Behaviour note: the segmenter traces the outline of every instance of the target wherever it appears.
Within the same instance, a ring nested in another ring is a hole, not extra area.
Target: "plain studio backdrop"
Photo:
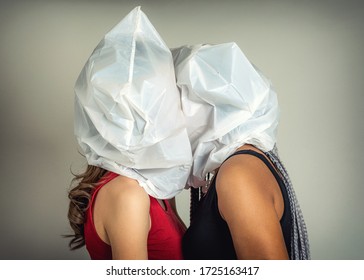
[[[80,71],[93,50],[105,34],[135,7],[140,5],[169,47],[176,47],[186,44],[236,42],[251,61],[259,67],[272,82],[277,92],[281,110],[278,143],[281,157],[291,176],[308,228],[313,259],[364,259],[364,191],[363,187],[364,171],[364,75],[364,11],[362,1],[347,0],[271,1],[207,1],[90,1],[12,1],[8,0],[0,3],[0,122],[1,128],[0,259],[89,259],[86,249],[71,252],[68,248],[68,240],[60,236],[70,232],[67,216],[68,201],[67,194],[72,177],[70,170],[79,171],[85,167],[85,160],[79,153],[73,133],[73,118],[74,84]],[[189,225],[189,191],[185,190],[177,198],[178,208],[185,222]]]

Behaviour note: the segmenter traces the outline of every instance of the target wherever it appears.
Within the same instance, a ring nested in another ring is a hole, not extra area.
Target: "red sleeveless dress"
[[[165,199],[166,210],[164,210],[155,198],[150,196],[150,209],[151,227],[148,236],[147,244],[148,252],[148,259],[153,260],[175,260],[182,259],[182,253],[181,242],[184,231],[183,227],[171,207],[168,201]],[[86,213],[86,218],[84,226],[84,233],[86,248],[91,258],[91,259],[108,260],[112,259],[112,255],[111,246],[102,240],[97,233],[93,221],[93,208],[95,199],[99,190],[107,183],[118,176],[118,174],[109,171],[103,178],[100,185],[97,186],[92,195],[90,202],[90,206]]]

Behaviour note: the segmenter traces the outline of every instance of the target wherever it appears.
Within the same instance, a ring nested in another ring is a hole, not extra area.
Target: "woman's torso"
[[[218,201],[216,189],[216,176],[215,176],[207,193],[201,200],[196,213],[190,225],[183,238],[182,246],[183,250],[183,255],[185,259],[237,259],[233,244],[232,238],[227,224],[220,214],[218,207]],[[291,216],[287,191],[282,180],[270,162],[261,154],[251,150],[243,150],[235,153],[232,156],[240,154],[249,154],[257,157],[263,161],[273,174],[279,186],[282,193],[284,204],[284,211],[280,222],[288,254],[290,255],[291,225]]]
[[[184,233],[184,229],[167,200],[164,201],[165,209],[160,204],[157,199],[150,196],[150,213],[151,227],[149,231],[147,243],[148,255],[148,259],[182,259],[181,239]],[[112,255],[111,246],[103,241],[97,233],[93,220],[93,210],[96,197],[101,188],[119,175],[111,172],[108,172],[103,178],[99,185],[95,188],[90,201],[90,206],[86,213],[86,219],[84,227],[85,243],[91,259],[112,259]]]

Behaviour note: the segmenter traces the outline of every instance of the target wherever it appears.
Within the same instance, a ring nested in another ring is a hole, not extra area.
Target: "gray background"
[[[363,179],[364,175],[364,132],[363,127],[364,89],[364,10],[361,1],[348,0],[338,1],[283,1],[112,1],[2,1],[0,8],[0,126],[1,130],[0,259],[89,259],[85,249],[69,252],[67,242],[61,235],[70,232],[66,216],[68,203],[66,196],[72,176],[69,169],[77,171],[84,167],[84,159],[78,153],[73,133],[73,85],[85,62],[102,37],[134,7],[140,5],[168,45],[173,48],[184,44],[236,42],[250,59],[271,79],[277,91],[282,113],[278,137],[278,144],[282,158],[290,172],[309,230],[313,259],[364,259]],[[188,223],[189,191],[184,191],[178,198],[179,209],[184,220]]]

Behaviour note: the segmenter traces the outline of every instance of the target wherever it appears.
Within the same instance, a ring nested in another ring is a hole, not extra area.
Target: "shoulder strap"
[[[97,185],[95,189],[93,190],[90,203],[92,203],[89,205],[93,205],[94,200],[99,190],[106,184],[115,178],[119,176],[120,175],[110,171],[107,171],[103,176],[97,183]]]
[[[254,156],[258,158],[264,162],[265,164],[270,170],[278,182],[282,180],[281,176],[279,174],[273,166],[271,162],[262,154],[252,150],[240,150],[229,156],[224,162],[230,158],[234,156],[242,154],[246,154]]]

